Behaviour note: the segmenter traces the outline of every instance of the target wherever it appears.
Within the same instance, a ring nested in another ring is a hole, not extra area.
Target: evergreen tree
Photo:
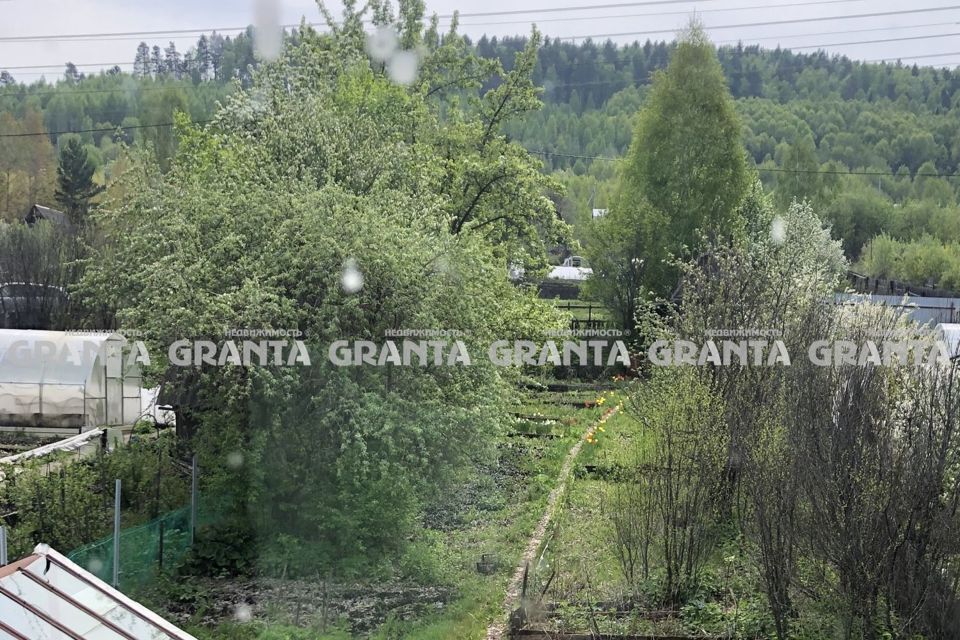
[[[202,34],[197,43],[195,58],[201,80],[208,80],[211,63],[211,54],[208,41],[206,34]]]
[[[57,189],[55,193],[55,198],[63,207],[71,222],[78,227],[82,227],[85,222],[86,215],[90,207],[90,200],[103,191],[104,187],[93,182],[95,169],[81,140],[76,137],[71,137],[62,148],[57,171]]]
[[[164,64],[166,73],[172,77],[179,79],[181,76],[182,65],[180,53],[177,52],[175,43],[171,41],[166,49],[164,49],[165,59]]]
[[[134,61],[134,76],[142,78],[150,74],[150,50],[148,46],[145,42],[142,42],[138,45]]]
[[[164,71],[164,63],[161,48],[156,44],[152,49],[150,61],[150,70],[154,76],[160,76]]]
[[[84,76],[78,70],[75,64],[71,62],[67,62],[65,66],[65,71],[64,76],[66,81],[71,84],[78,82]]]

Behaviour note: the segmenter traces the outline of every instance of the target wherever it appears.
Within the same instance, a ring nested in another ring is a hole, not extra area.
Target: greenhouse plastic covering
[[[138,364],[125,356],[126,339],[119,334],[101,333],[71,333],[48,331],[0,330],[0,428],[67,430],[78,433],[102,426],[132,425],[142,414],[141,389],[141,376]]]
[[[0,569],[0,640],[196,640],[193,636],[181,630],[100,580],[57,552],[40,544],[32,555]]]

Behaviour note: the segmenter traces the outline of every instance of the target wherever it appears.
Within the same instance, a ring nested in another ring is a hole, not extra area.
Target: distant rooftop
[[[72,227],[68,216],[63,212],[44,206],[35,203],[23,219],[23,221],[29,225],[35,224],[41,220],[46,220],[53,224],[67,228]]]

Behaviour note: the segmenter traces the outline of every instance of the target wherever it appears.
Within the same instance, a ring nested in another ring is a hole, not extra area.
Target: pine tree
[[[67,62],[65,66],[65,71],[64,76],[67,82],[72,84],[78,82],[83,76],[78,70],[75,64],[71,62]]]
[[[142,42],[138,45],[134,62],[134,76],[142,78],[150,74],[150,50],[148,46],[145,42]]]
[[[164,70],[164,63],[161,48],[156,44],[152,49],[150,64],[151,71],[155,77],[163,74]]]
[[[90,200],[103,191],[104,187],[94,183],[93,178],[96,169],[88,156],[87,151],[82,142],[79,138],[73,137],[66,142],[61,152],[57,172],[57,189],[55,193],[55,198],[63,207],[71,222],[78,228],[84,226],[86,217],[90,207]]]
[[[168,47],[164,49],[165,59],[164,64],[166,73],[172,77],[179,79],[181,75],[182,66],[180,53],[177,52],[175,43],[170,41]]]
[[[205,81],[210,79],[209,75],[211,67],[211,53],[207,36],[203,33],[200,37],[197,43],[195,58],[199,75],[201,81]]]

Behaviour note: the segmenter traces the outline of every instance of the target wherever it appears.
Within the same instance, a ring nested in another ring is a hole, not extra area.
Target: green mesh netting
[[[120,586],[121,591],[135,589],[153,580],[161,569],[168,572],[182,563],[190,549],[190,531],[191,509],[188,505],[163,515],[145,524],[120,531]],[[110,585],[113,577],[113,535],[83,546],[69,553],[68,558]],[[200,508],[198,512],[198,527],[214,521],[212,510]]]

